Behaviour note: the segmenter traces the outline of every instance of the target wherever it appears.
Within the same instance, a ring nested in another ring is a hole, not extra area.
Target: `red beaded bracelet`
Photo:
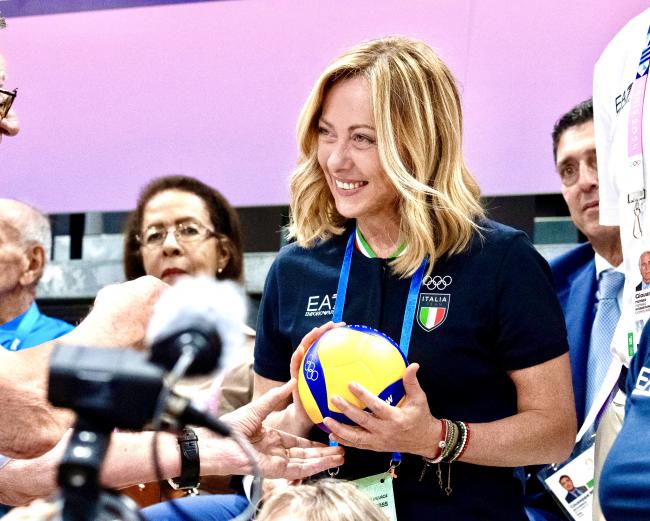
[[[442,461],[443,455],[447,446],[447,436],[449,431],[448,424],[450,421],[445,419],[441,419],[441,425],[442,433],[441,438],[437,445],[440,450],[435,458],[430,458],[422,457],[426,462],[430,464],[434,464],[438,463]]]

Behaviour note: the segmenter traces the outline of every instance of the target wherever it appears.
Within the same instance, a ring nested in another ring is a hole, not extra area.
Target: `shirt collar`
[[[598,254],[599,253],[594,252],[595,256],[596,279],[599,280],[601,274],[605,271],[611,269],[624,273],[623,268],[623,263],[616,267],[612,266],[605,258]]]
[[[355,247],[365,256],[369,258],[376,258],[377,256],[372,249],[363,236],[358,226],[355,229]],[[396,258],[402,255],[406,249],[406,244],[402,242],[397,248],[389,257],[391,259]]]
[[[14,331],[16,330],[27,313],[32,306],[37,306],[34,301],[32,304],[24,313],[5,323],[0,325],[0,330],[5,331]]]

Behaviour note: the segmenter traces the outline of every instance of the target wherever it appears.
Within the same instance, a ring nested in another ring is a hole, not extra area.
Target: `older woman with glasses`
[[[164,176],[153,180],[142,189],[135,208],[126,224],[124,238],[124,268],[126,279],[132,280],[144,275],[151,275],[173,285],[179,277],[205,275],[241,283],[243,279],[243,253],[241,229],[238,215],[222,194],[213,188],[194,178],[185,176]],[[218,409],[220,415],[229,412],[249,402],[252,397],[252,376],[251,369],[254,331],[248,328],[247,333],[250,338],[243,353],[244,363],[228,373],[221,388]]]
[[[236,212],[219,192],[196,179],[182,176],[168,176],[153,180],[142,191],[135,210],[128,221],[125,234],[124,265],[126,278],[130,280],[146,274],[155,276],[172,285],[178,277],[184,275],[210,275],[222,280],[228,279],[241,282],[243,273],[243,256],[240,226]]]
[[[179,277],[205,275],[241,283],[243,276],[243,249],[238,215],[222,194],[213,188],[194,178],[183,176],[167,176],[154,179],[142,189],[134,211],[127,222],[124,240],[124,267],[126,278],[130,280],[145,275],[151,275],[173,285]],[[180,386],[180,392],[196,399],[206,401],[209,408],[220,415],[236,409],[248,403],[252,397],[252,356],[254,331],[248,330],[248,343],[242,347],[241,362],[227,373],[220,386],[210,378],[192,379]],[[170,495],[179,496],[163,482],[161,492],[156,484],[127,488],[127,493],[142,505],[151,505]],[[219,496],[219,502],[234,515],[243,509],[247,502],[243,496]],[[201,490],[220,492],[229,490],[228,480],[223,477],[208,478],[203,477]],[[166,504],[159,504],[145,510],[146,517],[174,516]],[[215,509],[214,501],[202,497],[211,508]],[[196,499],[191,509],[196,513]]]

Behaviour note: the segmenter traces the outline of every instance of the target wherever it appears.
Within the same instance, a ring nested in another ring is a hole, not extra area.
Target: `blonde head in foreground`
[[[387,521],[387,517],[352,483],[333,479],[323,479],[318,481],[289,487],[272,492],[265,501],[262,509],[255,521]]]

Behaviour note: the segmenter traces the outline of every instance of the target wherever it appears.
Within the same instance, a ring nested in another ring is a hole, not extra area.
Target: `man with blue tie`
[[[562,193],[575,226],[587,237],[588,242],[580,245],[550,262],[556,284],[556,291],[565,315],[570,353],[578,425],[598,421],[596,414],[605,405],[613,389],[601,390],[601,384],[612,364],[617,363],[610,351],[611,340],[620,314],[620,302],[624,280],[619,226],[603,226],[599,224],[599,190],[592,99],[579,104],[557,121],[552,134],[555,163],[562,185]],[[599,452],[599,432],[596,438],[595,475],[597,480],[609,443]],[[603,519],[595,497],[593,520]]]
[[[565,499],[567,503],[570,503],[588,491],[587,487],[583,486],[579,487],[575,487],[571,478],[567,475],[563,475],[559,478],[559,482],[562,486],[567,492]]]
[[[35,301],[36,287],[43,274],[51,241],[51,235],[49,221],[42,213],[30,206],[18,201],[0,198],[0,345],[11,352],[34,346],[59,337],[74,329],[71,325],[41,313]]]

